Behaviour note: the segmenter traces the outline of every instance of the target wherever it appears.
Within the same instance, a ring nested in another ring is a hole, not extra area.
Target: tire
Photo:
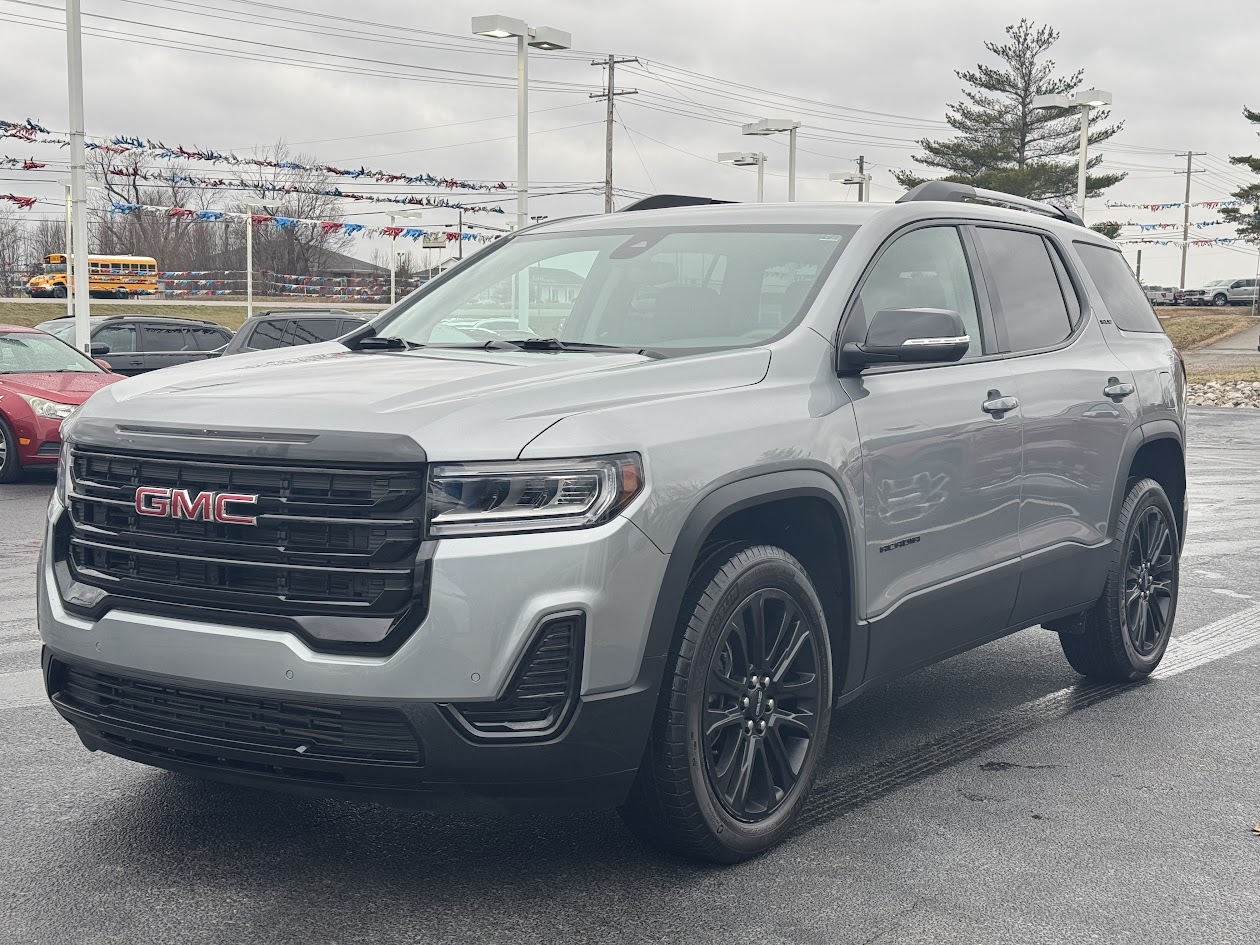
[[[63,284],[57,284],[52,289],[52,295],[54,298],[63,299],[67,297],[67,287]]]
[[[1060,633],[1061,645],[1070,665],[1084,676],[1119,682],[1133,681],[1149,675],[1161,662],[1173,629],[1178,595],[1180,545],[1175,516],[1163,488],[1151,478],[1132,481],[1118,516],[1117,533],[1120,537],[1110,559],[1106,585],[1102,596],[1085,615],[1083,633]]]
[[[1224,307],[1229,304],[1229,300],[1227,296],[1222,294],[1218,294],[1213,297],[1212,304],[1217,307]]]
[[[4,418],[0,416],[0,483],[13,483],[21,480],[24,473],[18,454],[18,445],[17,440],[10,426]]]
[[[819,599],[803,566],[783,549],[768,545],[732,545],[714,554],[695,573],[684,598],[675,645],[667,663],[658,708],[640,770],[620,815],[638,837],[670,853],[720,863],[735,863],[755,856],[774,846],[790,831],[809,793],[827,743],[832,695],[831,649],[826,621]],[[761,613],[762,641],[774,635],[774,643],[757,645],[757,613]]]
[[[115,293],[116,297],[121,300],[128,300],[130,297],[128,290],[124,288],[118,288]]]

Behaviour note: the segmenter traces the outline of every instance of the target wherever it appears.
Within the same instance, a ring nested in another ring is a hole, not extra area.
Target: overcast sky
[[[604,81],[591,56],[639,56],[641,64],[618,67],[617,87],[641,92],[619,98],[614,181],[622,189],[753,199],[755,172],[714,163],[718,150],[766,150],[768,199],[786,198],[786,138],[743,138],[739,122],[770,114],[803,120],[798,165],[799,199],[854,199],[854,189],[826,180],[831,171],[852,172],[861,153],[874,173],[874,200],[899,196],[888,169],[913,166],[914,140],[949,133],[941,120],[961,89],[954,71],[991,59],[981,46],[1022,15],[1055,26],[1063,35],[1052,54],[1062,73],[1084,68],[1086,83],[1112,91],[1124,131],[1105,146],[1106,167],[1129,171],[1129,178],[1090,205],[1089,221],[1180,222],[1180,211],[1106,210],[1103,199],[1144,203],[1182,200],[1184,183],[1174,151],[1199,150],[1191,200],[1223,199],[1246,178],[1226,156],[1260,152],[1260,141],[1241,115],[1244,104],[1260,109],[1260,23],[1255,0],[1211,0],[1194,5],[1168,0],[833,0],[637,0],[631,3],[565,0],[508,0],[502,3],[298,0],[84,0],[87,134],[130,134],[191,146],[241,152],[282,139],[324,162],[464,178],[511,180],[515,176],[514,65],[512,46],[469,37],[471,14],[501,13],[570,31],[578,52],[531,54],[531,183],[541,195],[603,180],[604,105],[587,97]],[[57,0],[0,0],[0,119],[34,119],[57,132],[66,130],[65,33],[31,21],[64,22]],[[1252,274],[1257,260],[1254,250],[1191,248],[1189,280]],[[58,199],[58,168],[39,173],[0,169],[0,191]],[[1176,283],[1180,249],[1146,246],[1142,277],[1149,283]],[[556,215],[600,209],[602,196],[589,194],[534,197],[530,213]],[[64,152],[3,139],[0,156],[64,159]],[[1213,211],[1196,207],[1191,219],[1214,220]],[[424,224],[443,225],[454,219],[436,212]],[[196,45],[216,54],[155,44]],[[1202,236],[1229,235],[1225,227],[1211,227]],[[222,175],[207,163],[194,172]]]

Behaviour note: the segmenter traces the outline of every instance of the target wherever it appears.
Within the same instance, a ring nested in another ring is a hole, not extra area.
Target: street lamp
[[[549,27],[530,27],[524,20],[500,15],[474,16],[470,24],[473,34],[487,37],[504,39],[513,37],[517,39],[517,218],[518,229],[528,225],[528,50],[530,46],[543,50],[563,50],[571,47],[571,34]]]
[[[398,254],[396,250],[396,236],[391,235],[390,293],[390,305],[394,304],[396,300],[396,275]],[[421,218],[424,212],[418,209],[408,210],[403,210],[392,210],[387,214],[390,227],[394,228],[396,218]]]
[[[796,140],[797,136],[797,129],[801,126],[801,122],[792,119],[780,118],[764,118],[742,126],[743,135],[766,136],[788,131],[789,135],[788,183],[788,202],[795,201]]]
[[[857,175],[840,172],[829,174],[829,181],[838,182],[848,185],[856,185],[859,187],[858,194],[858,202],[863,202],[868,199],[868,192],[871,175],[866,173],[858,174]]]
[[[1111,92],[1091,88],[1068,95],[1060,93],[1034,96],[1032,104],[1033,109],[1070,109],[1076,106],[1080,111],[1080,136],[1077,196],[1077,208],[1083,220],[1086,201],[1088,130],[1090,108],[1111,105],[1113,100]]]
[[[758,152],[722,152],[718,154],[718,163],[729,164],[739,167],[757,166],[757,202],[764,202],[764,170],[766,159],[766,154]]]

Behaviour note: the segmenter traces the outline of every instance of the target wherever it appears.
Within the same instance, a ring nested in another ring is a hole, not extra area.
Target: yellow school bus
[[[127,255],[89,255],[89,293],[93,296],[125,299],[138,296],[155,295],[158,289],[157,264],[155,258]],[[65,254],[56,253],[45,256],[41,274],[31,277],[26,290],[32,298],[65,298],[67,294],[67,263]]]

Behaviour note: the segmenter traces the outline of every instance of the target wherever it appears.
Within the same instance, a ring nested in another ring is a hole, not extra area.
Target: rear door
[[[140,343],[145,370],[155,370],[186,363],[203,357],[189,327],[181,323],[154,319],[139,324]]]
[[[1231,283],[1229,294],[1229,302],[1240,304],[1251,304],[1256,298],[1256,279],[1241,279]]]
[[[867,679],[893,674],[996,635],[1004,629],[1014,601],[1019,565],[1018,520],[1021,461],[1021,417],[1012,377],[997,350],[981,282],[970,261],[958,226],[933,224],[903,232],[882,250],[845,317],[841,343],[863,340],[867,319],[883,309],[947,308],[961,314],[972,344],[963,361],[948,364],[876,366],[840,379],[852,401],[861,443],[866,604],[863,615],[871,627]]]
[[[263,319],[246,328],[249,332],[240,351],[269,350],[283,346],[285,335],[290,323],[290,319]]]
[[[290,326],[284,337],[285,346],[302,345],[331,340],[341,334],[342,320],[338,317],[317,316],[313,317],[300,317],[292,319]]]
[[[1108,347],[1098,322],[1081,302],[1085,294],[1070,272],[1061,248],[1047,235],[1033,229],[977,225],[973,231],[983,260],[990,299],[1003,349],[1008,352],[1023,415],[1024,461],[1019,512],[1019,541],[1024,560],[1013,623],[1019,623],[1096,598],[1101,591],[1101,557],[1106,555],[1113,496],[1127,433],[1138,421],[1133,375]],[[1155,320],[1148,301],[1141,302]]]

